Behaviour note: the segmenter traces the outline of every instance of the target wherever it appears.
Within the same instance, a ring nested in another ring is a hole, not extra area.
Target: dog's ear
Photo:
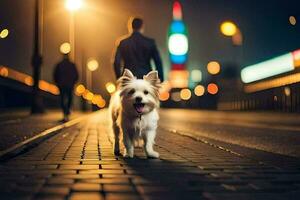
[[[124,69],[123,77],[127,77],[127,78],[131,79],[135,78],[132,72],[128,69]]]
[[[156,71],[150,71],[148,74],[143,76],[143,79],[149,82],[154,86],[158,88],[160,87],[160,80],[158,76],[158,72]]]
[[[119,87],[122,88],[128,84],[131,80],[135,79],[135,78],[132,72],[128,69],[124,69],[124,71],[123,75],[119,78],[117,82]]]

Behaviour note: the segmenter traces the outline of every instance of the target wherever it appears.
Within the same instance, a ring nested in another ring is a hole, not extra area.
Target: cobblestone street
[[[0,171],[0,199],[6,200],[29,199],[49,199],[53,200],[68,199],[74,200],[123,199],[133,200],[138,199],[235,199],[261,199],[265,200],[288,199],[298,199],[300,194],[300,166],[296,164],[295,166],[287,168],[283,166],[274,166],[240,155],[218,146],[203,142],[159,128],[155,148],[160,154],[162,159],[146,159],[142,149],[137,149],[135,159],[124,159],[120,157],[115,157],[112,153],[112,147],[107,136],[107,118],[105,110],[87,120],[64,130],[30,150],[8,160],[1,162]]]

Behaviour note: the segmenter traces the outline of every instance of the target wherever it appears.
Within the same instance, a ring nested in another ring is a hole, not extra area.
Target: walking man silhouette
[[[160,80],[163,81],[163,68],[159,52],[156,46],[154,39],[147,37],[143,35],[144,28],[142,19],[137,17],[129,19],[128,25],[129,35],[125,36],[125,39],[121,39],[116,49],[114,60],[114,69],[116,77],[119,78],[123,73],[124,67],[130,70],[139,78],[143,78],[143,75],[147,74],[148,72],[152,70],[151,65],[151,58],[154,61],[156,69],[158,72]]]
[[[59,88],[60,92],[61,103],[61,107],[64,115],[64,117],[63,121],[68,121],[69,119],[71,104],[72,106],[73,94],[74,86],[78,80],[78,72],[76,66],[73,62],[70,61],[68,54],[64,54],[63,56],[63,60],[58,63],[55,68],[54,73],[54,78],[55,82]]]

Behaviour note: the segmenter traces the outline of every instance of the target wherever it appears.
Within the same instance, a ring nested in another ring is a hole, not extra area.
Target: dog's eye
[[[134,94],[135,93],[135,89],[131,89],[128,93],[130,95]]]
[[[144,94],[147,95],[149,92],[146,90],[144,90]]]

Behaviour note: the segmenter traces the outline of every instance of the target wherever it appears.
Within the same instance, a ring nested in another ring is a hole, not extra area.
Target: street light
[[[83,2],[83,0],[66,0],[65,4],[66,10],[67,8],[70,12],[69,32],[69,40],[71,47],[72,50],[70,55],[71,61],[72,59],[75,63],[75,11],[79,10],[82,6]]]
[[[233,22],[229,21],[226,21],[222,23],[220,27],[220,29],[223,35],[224,34],[226,36],[231,36],[235,35],[237,31],[237,27]]]
[[[65,5],[67,9],[71,11],[75,11],[79,9],[80,9],[81,5],[82,7],[83,1],[81,0],[66,0],[66,4]]]

